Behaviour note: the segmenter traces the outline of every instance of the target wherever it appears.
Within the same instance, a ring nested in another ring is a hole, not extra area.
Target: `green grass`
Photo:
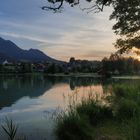
[[[67,111],[59,114],[57,118],[57,120],[56,135],[57,135],[59,140],[93,140],[95,135],[94,132],[94,127],[92,126],[96,126],[102,123],[109,118],[113,118],[113,114],[111,108],[105,106],[101,106],[97,104],[94,100],[89,98],[89,99],[82,100],[81,102],[75,105],[70,105]]]
[[[99,105],[92,99],[87,99],[89,100],[82,101],[81,104],[78,104],[75,109],[77,111],[78,115],[84,118],[87,118],[88,119],[90,124],[95,125],[96,125],[103,122],[104,121],[109,118],[112,118],[113,116],[111,108],[104,106]]]
[[[131,83],[122,83],[118,84],[113,84],[111,89],[113,94],[111,96],[112,100],[110,106],[106,105],[102,105],[98,102],[91,98],[86,99],[81,101],[82,102],[76,104],[75,100],[74,102],[75,103],[70,105],[66,112],[60,113],[58,116],[57,122],[56,133],[58,140],[103,140],[101,139],[110,140],[140,140],[140,84],[138,83],[133,84]]]
[[[94,137],[92,135],[92,131],[93,131],[91,126],[87,119],[83,118],[82,118],[75,112],[69,112],[69,113],[64,115],[59,121],[57,125],[56,133],[59,139],[66,140],[90,140]]]

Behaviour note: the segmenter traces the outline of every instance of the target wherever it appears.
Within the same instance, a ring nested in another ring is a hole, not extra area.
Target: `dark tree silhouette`
[[[70,4],[71,7],[75,7],[73,6],[80,4],[80,0],[47,0],[49,4],[50,4],[52,5],[47,5],[42,7],[43,10],[47,10],[47,11],[49,10],[53,10],[54,12],[58,12],[62,10],[64,2],[65,2],[69,4]],[[91,2],[91,6],[87,8],[83,8],[82,10],[92,11],[99,12],[99,11],[103,11],[104,6],[107,6],[111,4],[112,0],[86,0],[84,1]]]
[[[140,54],[140,0],[86,0],[84,1],[89,2],[90,6],[85,8],[81,8],[82,10],[87,12],[87,13],[91,12],[95,12],[95,13],[103,11],[103,10],[105,6],[109,6],[113,7],[113,11],[110,16],[110,20],[114,19],[116,20],[116,24],[113,27],[113,29],[116,34],[121,36],[120,39],[117,39],[115,46],[118,50],[118,53],[123,54],[121,53],[132,51],[138,54]],[[69,5],[73,7],[76,5],[81,5],[79,4],[83,2],[79,0],[47,0],[49,5],[43,6],[42,9],[45,10],[53,10],[54,12],[58,12],[62,10],[64,7],[64,3],[68,3]]]

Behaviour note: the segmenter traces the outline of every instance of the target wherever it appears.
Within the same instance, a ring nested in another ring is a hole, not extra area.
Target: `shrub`
[[[111,108],[104,106],[99,105],[93,101],[92,100],[90,101],[83,101],[82,104],[78,105],[76,108],[77,111],[79,115],[85,117],[86,119],[86,116],[92,125],[96,125],[103,122],[105,119],[108,119],[113,117],[112,110]]]
[[[138,112],[138,107],[136,103],[132,100],[127,99],[124,98],[120,99],[120,100],[117,107],[116,113],[116,117],[120,119],[130,119],[137,116],[139,111]]]
[[[94,126],[102,122],[106,119],[112,118],[112,110],[108,107],[103,106],[99,105],[92,99],[85,99],[80,103],[76,105],[74,104],[70,106],[67,112],[61,113],[58,116],[57,122],[56,135],[57,135],[59,140],[92,140],[94,139],[94,135],[93,126]]]
[[[123,85],[123,87],[120,85],[115,85],[114,87],[113,85],[113,90],[116,96],[116,97],[120,98],[121,97],[125,97],[126,95],[126,88],[125,90]]]
[[[61,118],[60,117],[57,124],[56,133],[58,140],[91,140],[93,139],[92,134],[92,129],[90,125],[86,119],[82,119],[76,112],[71,112],[71,110],[68,114],[64,114]]]

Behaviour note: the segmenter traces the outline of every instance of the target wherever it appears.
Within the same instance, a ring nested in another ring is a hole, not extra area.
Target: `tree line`
[[[112,55],[108,58],[104,58],[102,61],[102,67],[103,71],[109,72],[113,74],[119,75],[134,74],[140,74],[140,61],[137,59],[130,57],[123,57],[116,55]]]

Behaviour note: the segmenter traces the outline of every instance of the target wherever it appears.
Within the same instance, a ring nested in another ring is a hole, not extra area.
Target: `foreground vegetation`
[[[87,99],[82,100],[80,103],[75,104],[74,100],[74,104],[70,104],[69,107],[66,112],[60,113],[57,118],[57,123],[56,132],[58,139],[59,140],[139,140],[140,138],[140,88],[140,84],[137,83],[133,84],[125,83],[121,84],[115,84],[111,86],[113,87],[109,90],[112,94],[106,98],[107,102],[105,105],[99,103],[101,102],[96,101],[91,96]]]

